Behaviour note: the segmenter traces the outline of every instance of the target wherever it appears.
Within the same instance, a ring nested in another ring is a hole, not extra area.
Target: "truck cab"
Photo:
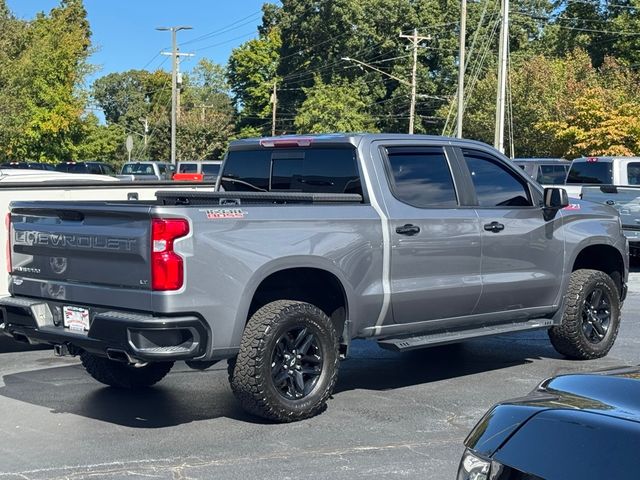
[[[640,185],[640,157],[619,157],[591,156],[574,159],[568,173],[565,187],[570,197],[578,198],[581,192],[583,185],[612,185],[625,186]]]

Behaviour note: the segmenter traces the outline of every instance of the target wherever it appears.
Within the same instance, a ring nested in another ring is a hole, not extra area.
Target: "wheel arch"
[[[589,244],[578,250],[571,264],[571,269],[570,273],[580,269],[589,269],[598,270],[603,272],[610,276],[618,288],[618,292],[622,295],[625,278],[625,264],[624,259],[620,251],[613,245],[606,243],[599,243],[595,244]]]
[[[273,301],[283,299],[303,301],[313,304],[322,310],[332,321],[341,340],[348,343],[349,339],[342,339],[345,325],[353,313],[354,304],[352,288],[342,272],[331,262],[327,259],[315,257],[290,257],[286,259],[279,258],[276,262],[265,265],[255,273],[247,284],[241,305],[236,314],[236,330],[233,337],[239,342],[245,326],[252,314],[262,306]]]

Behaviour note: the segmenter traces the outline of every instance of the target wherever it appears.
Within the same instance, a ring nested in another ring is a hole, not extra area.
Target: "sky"
[[[195,57],[183,59],[183,70],[188,71],[203,57],[225,65],[232,49],[257,35],[257,27],[261,20],[261,7],[265,0],[84,0],[92,32],[92,40],[95,51],[90,60],[98,69],[88,80],[94,79],[112,72],[146,68],[152,70],[159,68],[170,69],[170,58],[158,54],[163,49],[169,50],[171,45],[171,32],[155,31],[156,26],[192,25],[193,30],[178,32],[178,42],[182,52],[194,53]],[[40,11],[48,11],[59,4],[59,0],[7,0],[8,6],[17,17],[30,20]]]

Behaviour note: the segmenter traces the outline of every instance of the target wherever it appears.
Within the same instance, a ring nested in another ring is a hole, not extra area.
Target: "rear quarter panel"
[[[192,234],[175,242],[175,250],[185,258],[185,285],[181,291],[154,295],[154,312],[199,312],[210,325],[213,338],[212,348],[214,355],[225,355],[225,350],[238,348],[247,317],[252,298],[260,283],[272,273],[291,268],[307,267],[325,270],[335,275],[342,284],[348,301],[348,317],[353,323],[354,335],[376,321],[382,302],[382,236],[380,219],[370,205],[317,205],[241,206],[242,218],[215,218],[207,213],[217,207],[156,207],[155,214],[163,217],[180,216],[190,218]]]

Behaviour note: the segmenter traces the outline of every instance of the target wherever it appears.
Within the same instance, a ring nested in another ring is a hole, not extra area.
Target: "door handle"
[[[503,230],[504,230],[504,225],[496,221],[484,225],[484,230],[494,232],[492,233],[497,233]]]
[[[413,236],[414,235],[418,234],[420,231],[420,227],[410,224],[405,224],[404,226],[400,226],[396,228],[396,233],[403,235]]]

